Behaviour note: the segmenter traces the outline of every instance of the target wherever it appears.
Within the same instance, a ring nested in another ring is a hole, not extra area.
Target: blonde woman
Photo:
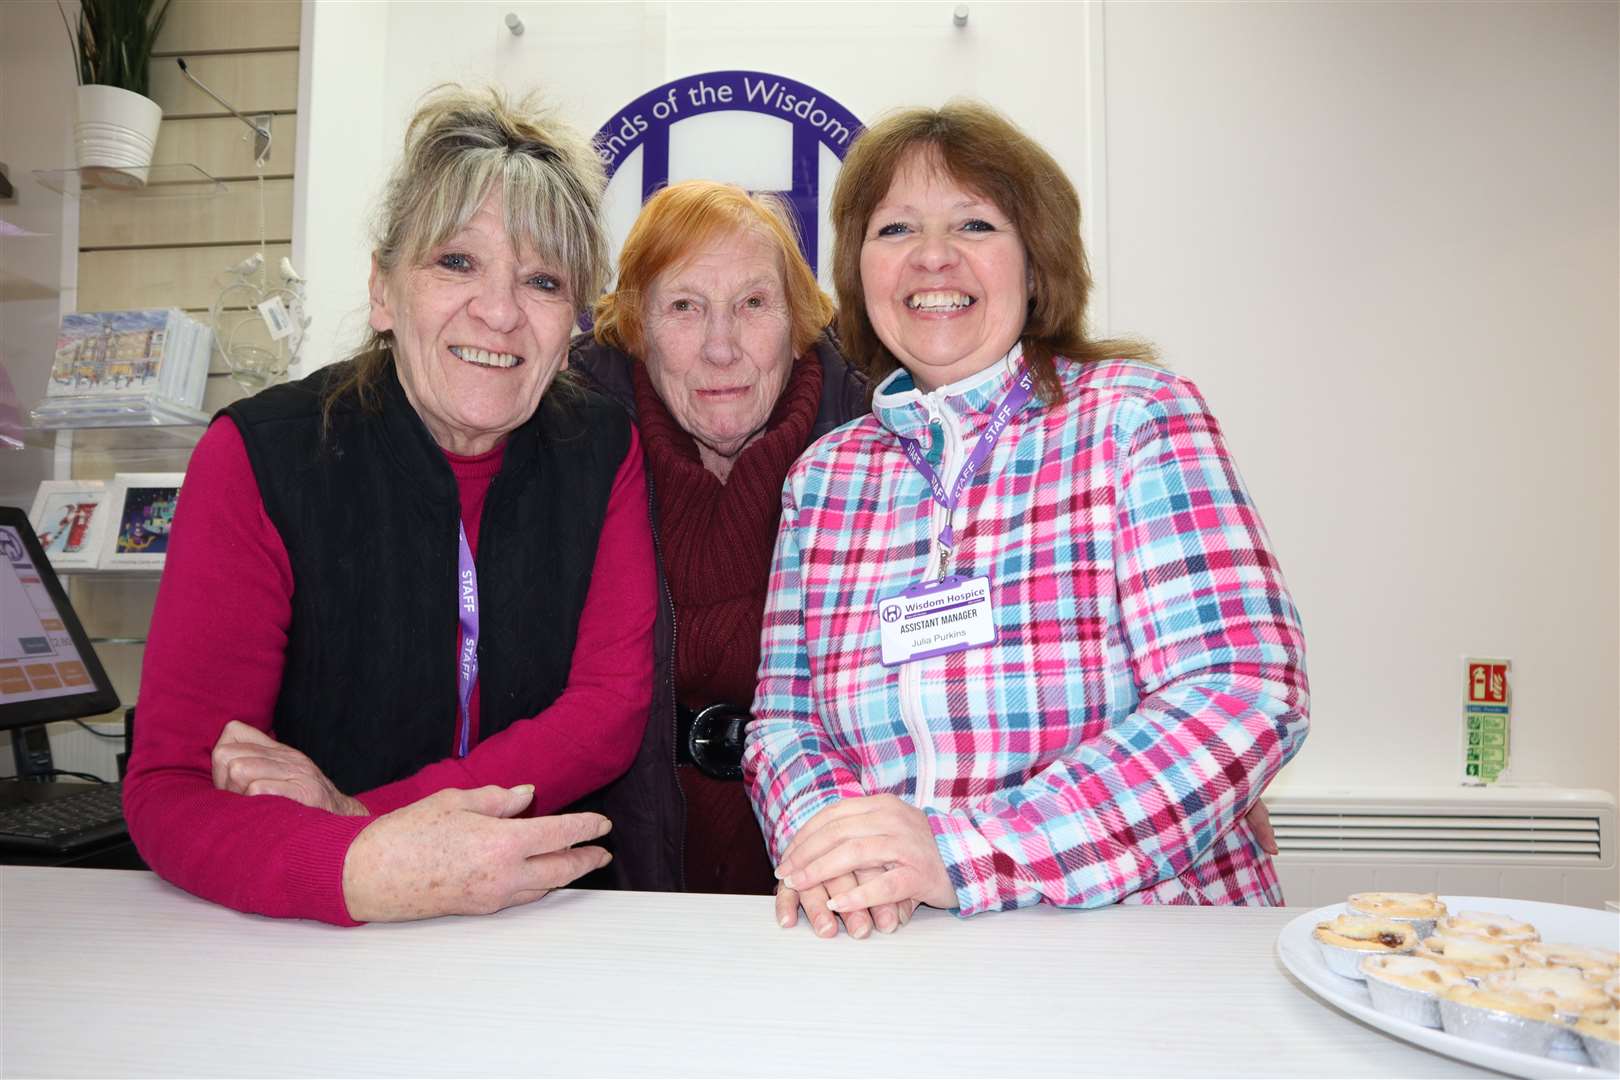
[[[559,383],[575,319],[599,295],[608,262],[598,215],[604,174],[585,139],[524,105],[452,88],[433,95],[414,116],[382,207],[370,281],[370,337],[354,357],[226,408],[196,448],[177,516],[146,653],[135,748],[124,801],[131,835],[150,867],[185,890],[241,910],[344,924],[490,911],[531,900],[609,861],[597,840],[610,824],[595,813],[545,817],[626,772],[640,741],[648,711],[655,579],[641,447],[624,412],[601,397]]]

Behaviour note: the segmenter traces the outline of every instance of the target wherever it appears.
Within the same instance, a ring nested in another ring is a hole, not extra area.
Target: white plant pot
[[[146,184],[162,114],[161,106],[146,97],[115,87],[99,85],[81,85],[77,91],[77,118],[75,128],[75,142],[78,164],[85,172],[82,182],[117,187],[140,187]]]

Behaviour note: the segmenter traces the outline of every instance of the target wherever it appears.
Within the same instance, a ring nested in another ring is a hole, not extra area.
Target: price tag
[[[281,340],[291,335],[294,329],[291,317],[280,296],[274,296],[256,305],[272,340]]]

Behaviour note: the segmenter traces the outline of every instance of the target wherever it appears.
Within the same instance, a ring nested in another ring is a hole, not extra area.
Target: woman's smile
[[[922,388],[930,389],[974,375],[1007,354],[1022,332],[1029,309],[1030,294],[1028,264],[1024,245],[1007,213],[986,198],[962,188],[929,153],[917,150],[896,173],[887,193],[869,217],[861,249],[861,277],[867,314],[877,335]]]
[[[493,368],[514,368],[524,363],[524,357],[501,351],[484,349],[472,346],[452,345],[448,350],[460,360],[474,365]]]
[[[935,316],[940,317],[950,317],[972,306],[976,302],[975,298],[964,293],[940,290],[915,293],[906,299],[906,307],[921,317]]]

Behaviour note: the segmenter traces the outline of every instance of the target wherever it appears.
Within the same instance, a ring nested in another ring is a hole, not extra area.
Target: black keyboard
[[[93,786],[64,797],[0,808],[0,846],[52,852],[66,852],[123,834],[125,829],[122,813],[121,782]]]

